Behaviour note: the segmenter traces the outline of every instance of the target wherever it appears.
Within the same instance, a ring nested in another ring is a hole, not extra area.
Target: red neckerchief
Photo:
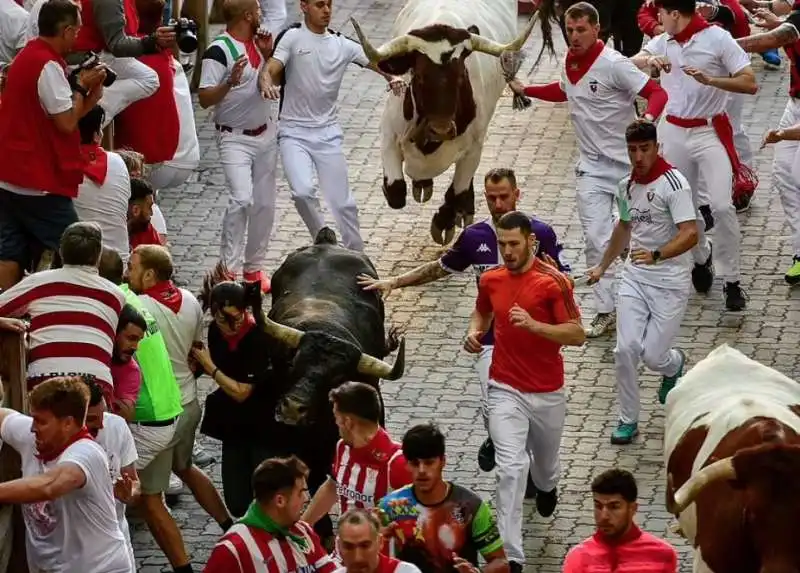
[[[575,84],[585,75],[601,53],[604,47],[604,42],[598,39],[594,46],[590,47],[584,54],[580,55],[573,54],[572,50],[568,50],[565,61],[566,73],[568,79],[570,83]]]
[[[144,290],[143,294],[148,295],[171,310],[175,315],[179,312],[182,305],[182,292],[169,280],[158,283],[148,289]]]
[[[48,463],[58,458],[69,446],[82,439],[88,439],[92,440],[94,439],[89,430],[86,426],[84,426],[71,437],[63,447],[47,455],[37,453],[36,456],[42,463]]]
[[[641,184],[648,184],[654,181],[674,167],[670,164],[659,155],[656,161],[646,175],[640,178],[636,176],[636,174],[632,172],[630,181]]]
[[[244,322],[237,332],[231,334],[227,334],[221,331],[220,332],[225,340],[226,340],[230,351],[235,351],[243,338],[255,327],[256,323],[254,318],[251,313],[246,312]]]
[[[686,27],[680,32],[673,35],[673,39],[677,41],[679,44],[683,44],[689,40],[693,35],[711,26],[703,17],[695,13]]]
[[[235,40],[242,42],[245,46],[247,56],[250,64],[254,69],[258,69],[261,63],[261,56],[260,52],[257,47],[254,38],[247,40],[241,40],[237,38],[228,32]]]
[[[108,170],[108,160],[106,151],[98,144],[93,143],[91,144],[82,144],[80,148],[82,158],[84,162],[84,175],[94,182],[97,186],[102,186],[106,179]]]

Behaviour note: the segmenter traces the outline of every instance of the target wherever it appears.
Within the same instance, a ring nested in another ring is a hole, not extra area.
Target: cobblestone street
[[[564,350],[568,391],[568,413],[562,448],[562,474],[559,506],[552,518],[539,518],[527,503],[524,531],[528,563],[526,571],[557,572],[568,549],[594,531],[589,483],[596,472],[614,466],[632,470],[640,484],[639,524],[652,533],[665,537],[681,551],[680,571],[691,571],[691,556],[684,542],[669,531],[671,516],[664,510],[663,413],[656,399],[657,377],[646,372],[641,378],[644,409],[640,437],[631,447],[610,446],[609,434],[616,421],[612,336]],[[480,492],[488,501],[494,497],[494,477],[477,469],[476,450],[486,436],[478,411],[479,391],[471,357],[460,349],[476,292],[474,276],[465,274],[423,287],[394,291],[387,301],[387,322],[405,328],[408,343],[405,376],[397,382],[383,382],[389,430],[398,440],[412,423],[437,420],[448,437],[447,477]],[[743,285],[751,297],[745,314],[725,313],[719,281],[708,297],[693,295],[677,342],[693,365],[722,342],[734,345],[748,355],[795,378],[799,377],[800,295],[789,290],[782,278],[792,254],[778,196],[770,184],[771,149],[756,152],[761,185],[750,212],[740,216],[743,238]],[[381,189],[379,125],[386,85],[379,75],[353,67],[345,78],[340,99],[340,114],[350,171],[350,182],[357,198],[366,250],[383,277],[398,274],[437,257],[441,251],[429,236],[429,222],[450,182],[450,173],[436,180],[434,196],[426,205],[410,201],[402,212],[387,207]],[[479,217],[488,216],[482,197],[482,174],[493,166],[513,167],[523,194],[520,207],[552,224],[566,248],[565,255],[576,271],[585,269],[574,194],[576,147],[565,104],[535,103],[528,111],[514,112],[508,93],[499,101],[475,181]],[[197,106],[197,123],[202,149],[201,168],[182,189],[161,191],[159,201],[169,224],[169,240],[181,284],[198,292],[204,272],[216,264],[221,220],[227,198],[210,116]],[[777,124],[786,102],[788,81],[785,56],[782,71],[764,71],[760,56],[752,59],[761,88],[757,96],[749,97],[744,118],[755,149],[764,130]],[[355,16],[376,45],[388,39],[393,19],[403,3],[384,0],[335,0],[333,28],[355,38],[349,18]],[[187,492],[173,510],[197,571],[201,571],[221,531]],[[311,241],[291,202],[286,182],[279,172],[278,212],[267,271],[271,273],[290,251]],[[142,521],[133,520],[133,541],[140,572],[172,571]],[[528,75],[542,37],[537,25],[520,76],[541,84],[558,78],[558,60],[545,57],[536,72]],[[576,290],[585,318],[594,315],[588,287]],[[200,437],[205,448],[220,460],[220,443]],[[220,489],[219,462],[209,469]],[[296,2],[291,2],[290,21],[298,14]],[[560,59],[565,49],[559,36],[557,46]],[[207,391],[212,381],[203,377],[201,384]]]

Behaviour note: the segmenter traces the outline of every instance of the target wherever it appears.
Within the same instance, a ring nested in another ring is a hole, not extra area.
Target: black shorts
[[[0,261],[14,261],[24,268],[28,266],[35,254],[44,248],[58,252],[61,236],[66,228],[79,220],[71,198],[52,194],[40,196],[21,195],[0,188]]]

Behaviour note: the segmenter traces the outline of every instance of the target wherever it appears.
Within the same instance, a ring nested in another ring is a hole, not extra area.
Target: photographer
[[[78,6],[68,0],[51,0],[43,5],[39,17],[40,35],[21,50],[7,70],[7,81],[2,95],[3,104],[0,108],[0,289],[5,289],[19,282],[22,272],[32,259],[31,247],[38,246],[57,252],[61,236],[66,227],[78,220],[73,204],[84,175],[81,156],[78,123],[101,99],[106,72],[102,66],[81,71],[68,80],[64,58],[71,50],[81,23]],[[30,245],[32,239],[39,245]]]

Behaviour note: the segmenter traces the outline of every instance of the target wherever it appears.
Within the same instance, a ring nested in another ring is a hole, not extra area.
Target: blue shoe
[[[778,69],[781,64],[781,58],[777,49],[773,49],[766,51],[761,54],[763,60],[765,64],[768,69]]]
[[[681,350],[677,350],[681,358],[680,366],[678,372],[672,376],[663,376],[661,384],[658,391],[658,399],[660,404],[665,404],[667,396],[674,387],[679,378],[683,375],[683,370],[685,365],[686,359],[685,353]]]
[[[617,428],[612,432],[611,439],[611,443],[615,445],[626,445],[631,444],[636,436],[638,436],[638,423],[627,423],[619,422]]]

